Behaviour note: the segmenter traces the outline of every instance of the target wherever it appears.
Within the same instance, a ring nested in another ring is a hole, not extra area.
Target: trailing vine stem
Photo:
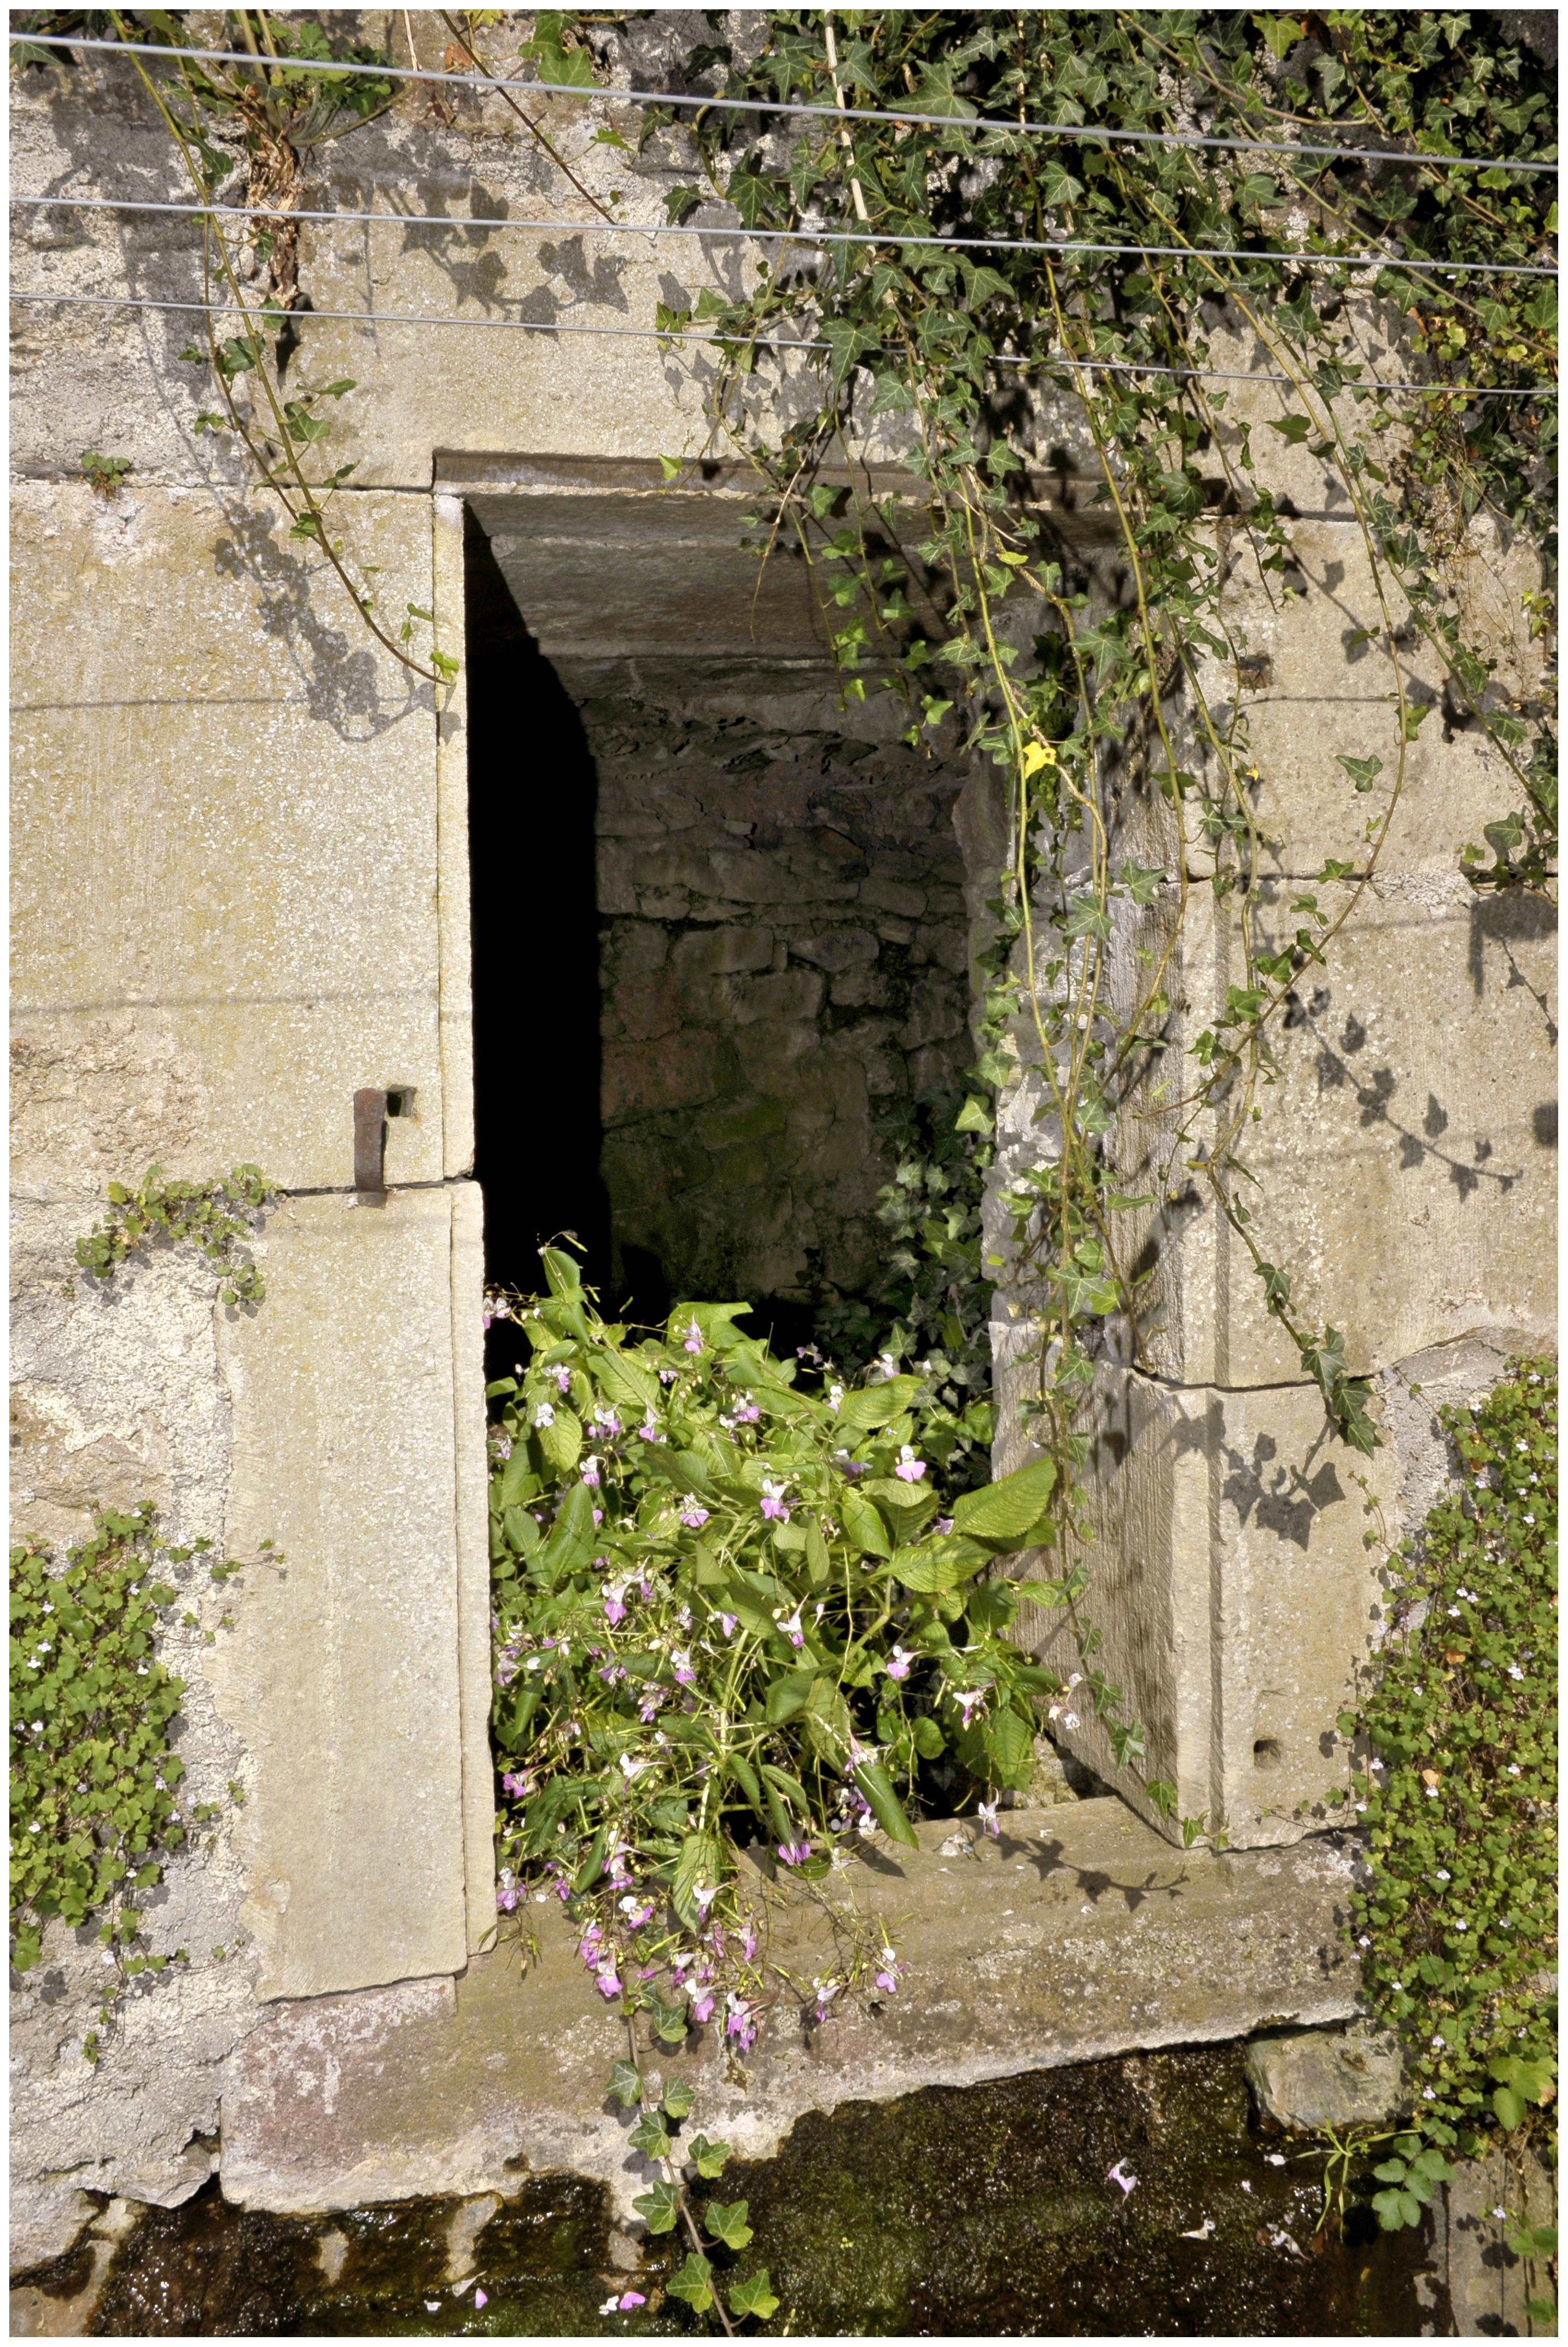
[[[291,521],[290,538],[316,545],[349,596],[364,625],[405,669],[437,688],[456,677],[460,663],[433,645],[428,667],[405,649],[415,619],[435,621],[412,603],[399,641],[375,619],[372,590],[355,583],[342,559],[343,541],[329,535],[326,508],[314,493],[319,485],[332,497],[342,487],[352,464],[314,486],[306,478],[299,451],[326,438],[331,426],[310,411],[324,397],[340,398],[356,386],[348,379],[285,404],[266,363],[263,332],[281,333],[287,313],[274,306],[256,311],[248,303],[219,214],[211,210],[200,215],[203,239],[203,315],[210,362],[230,424],[260,474],[261,485],[277,496]],[[179,118],[147,70],[119,12],[109,11],[117,36],[127,44],[132,67],[173,140],[196,196],[210,204],[214,195],[213,175],[220,159],[201,132],[197,85],[184,60],[176,61],[193,119],[189,126]],[[277,438],[282,464],[265,453],[235,396],[234,383],[240,373],[252,373],[261,386]],[[241,334],[220,344],[212,297],[212,259],[216,252],[218,273],[243,323]],[[196,428],[211,428],[219,419],[201,415]]]

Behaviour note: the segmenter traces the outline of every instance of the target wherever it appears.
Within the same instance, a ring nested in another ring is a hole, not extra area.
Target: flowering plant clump
[[[1352,1905],[1368,1995],[1404,2040],[1415,2127],[1435,2143],[1474,2156],[1498,2136],[1537,2125],[1554,2093],[1555,1957],[1557,1378],[1550,1359],[1518,1360],[1481,1402],[1440,1412],[1462,1462],[1463,1488],[1440,1500],[1418,1540],[1403,1549],[1394,1635],[1380,1660],[1377,1687],[1358,1716],[1344,1715],[1340,1731],[1363,1737],[1368,1758],[1354,1777],[1354,1802],[1368,1831],[1371,1877]],[[1386,2193],[1383,2222],[1417,2221]]]
[[[1034,1765],[1032,1698],[1061,1687],[1006,1635],[1020,1596],[1053,1603],[1053,1586],[984,1577],[994,1559],[1053,1537],[1054,1464],[1044,1460],[944,1508],[937,1476],[914,1450],[917,1378],[882,1375],[808,1393],[798,1372],[734,1326],[745,1305],[682,1304],[661,1337],[604,1322],[568,1255],[544,1250],[549,1296],[514,1307],[534,1353],[527,1371],[491,1386],[504,1407],[492,1440],[495,1738],[501,1775],[500,1905],[514,1909],[530,1883],[569,1902],[583,1959],[606,1998],[649,2009],[667,2042],[718,2013],[743,2051],[756,2035],[756,1935],[736,1896],[736,1844],[760,1840],[788,1874],[819,1880],[862,1838],[915,1843],[904,1800],[918,1763],[950,1749],[971,1777],[992,1788],[1025,1786]],[[897,1993],[897,1959],[885,1945],[856,1963]],[[845,1982],[814,1984],[819,2012]]]

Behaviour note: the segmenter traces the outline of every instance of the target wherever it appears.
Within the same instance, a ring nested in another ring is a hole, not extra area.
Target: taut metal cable
[[[13,32],[8,40],[29,45],[204,62],[234,63],[254,69],[271,65],[301,75],[333,74],[553,96],[624,103],[669,105],[697,109],[821,117],[838,122],[857,121],[973,131],[990,130],[1061,138],[1150,144],[1168,148],[1202,148],[1292,157],[1310,156],[1362,162],[1373,161],[1556,175],[1556,160],[1513,159],[1282,142],[1193,133],[1131,131],[1091,125],[1050,124],[982,116],[935,115],[878,109],[832,107],[804,101],[742,99],[719,95],[629,90],[534,81],[505,81],[501,76],[289,57],[262,60],[249,53]]]
[[[1452,274],[1470,273],[1557,278],[1559,271],[1550,266],[1408,259],[1374,252],[1341,254],[1204,246],[1178,247],[1101,243],[1074,240],[1040,240],[822,231],[814,229],[763,230],[738,225],[703,226],[510,217],[431,215],[94,197],[10,195],[9,204],[35,208],[89,209],[205,217],[275,219],[289,221],[369,223],[419,227],[688,237],[810,244],[844,244],[1034,252],[1060,256],[1078,253],[1143,258],[1191,257]]]
[[[554,322],[331,310],[274,312],[270,318],[231,302],[205,302],[53,292],[38,289],[10,289],[10,300],[85,306],[104,306],[241,317],[262,333],[273,333],[285,323],[297,326],[307,321],[345,321],[384,326],[414,325],[552,334],[571,333],[629,339],[653,339],[673,344],[716,344],[723,347],[804,352],[830,350],[827,341],[731,335],[646,328],[579,325]],[[1081,371],[1144,374],[1194,379],[1295,384],[1295,378],[1285,374],[1172,367],[1135,361],[1084,361],[1071,354],[1052,353],[1031,358],[999,354],[993,363],[1007,367],[1073,367]],[[1533,397],[1555,395],[1557,385],[1506,387],[1348,379],[1344,388],[1367,392],[1461,393],[1481,397]]]

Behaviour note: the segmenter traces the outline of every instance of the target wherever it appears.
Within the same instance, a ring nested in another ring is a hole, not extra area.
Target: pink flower
[[[754,1959],[757,1944],[756,1934],[748,1923],[743,1931],[742,1942],[745,1957],[748,1962]]]
[[[694,2024],[705,2024],[712,2016],[714,2005],[714,1993],[711,1989],[703,1988],[699,1995],[695,1983],[690,1983],[687,1988],[691,1999],[691,2018]]]
[[[908,1654],[899,1645],[896,1645],[892,1657],[886,1665],[888,1676],[897,1682],[907,1677],[914,1656]]]
[[[725,2024],[725,2034],[736,2038],[743,2051],[748,2050],[757,2036],[757,2026],[753,2016],[753,2008],[732,1991],[727,1997],[728,2011]]]
[[[727,1638],[733,1635],[738,1623],[738,1616],[726,1613],[721,1613],[719,1617],[723,1634]]]
[[[804,1636],[801,1625],[801,1608],[798,1604],[794,1614],[780,1624],[780,1627],[794,1647],[801,1648],[804,1644]]]
[[[501,1781],[503,1790],[514,1798],[526,1799],[531,1796],[536,1789],[536,1780],[531,1770],[504,1773]]]
[[[764,1519],[789,1522],[789,1511],[783,1503],[785,1485],[775,1484],[769,1479],[764,1478],[762,1486],[763,1495],[760,1504],[761,1512]]]
[[[906,1444],[900,1447],[899,1461],[895,1468],[895,1475],[908,1482],[916,1482],[923,1479],[927,1471],[927,1463],[916,1457],[911,1446]]]
[[[673,1650],[671,1656],[671,1662],[677,1684],[683,1686],[691,1686],[695,1684],[696,1676],[692,1667],[689,1652],[682,1650]]]
[[[617,2302],[620,2311],[625,2311],[647,2303],[645,2295],[630,2290],[621,2295]]]
[[[685,1527],[695,1530],[700,1529],[709,1519],[709,1512],[692,1501],[689,1501],[680,1512],[680,1522]]]
[[[748,1391],[741,1396],[741,1406],[737,1407],[733,1414],[733,1423],[738,1424],[758,1421],[761,1415],[760,1409],[753,1400]]]
[[[569,1368],[564,1366],[559,1366],[553,1371],[559,1389],[563,1395],[570,1393],[571,1374]]]
[[[626,1609],[623,1600],[625,1584],[604,1584],[601,1589],[607,1620],[611,1626],[617,1625],[625,1618]]]
[[[692,1895],[701,1915],[705,1919],[709,1909],[718,1894],[716,1886],[699,1885],[694,1887]]]
[[[519,1891],[516,1885],[508,1885],[497,1890],[497,1909],[506,1911],[513,1911],[518,1902]]]
[[[488,2302],[488,2294],[481,2289],[476,2289],[474,2296],[474,2304],[476,2309],[481,2308]]]
[[[947,1535],[953,1531],[953,1520],[949,1515],[936,1519],[933,1529],[938,1535]]]
[[[651,1442],[662,1441],[663,1438],[656,1424],[651,1419],[638,1429],[639,1437],[645,1441]]]
[[[888,1994],[897,1994],[898,1985],[897,1976],[886,1968],[879,1969],[876,1975],[876,1985]]]
[[[972,1713],[978,1708],[983,1707],[985,1700],[985,1690],[962,1690],[953,1689],[953,1698],[962,1712],[964,1728],[968,1728],[971,1723]]]
[[[1139,2179],[1135,2176],[1124,2173],[1123,2160],[1120,2157],[1107,2172],[1106,2180],[1116,2183],[1125,2198],[1135,2187]]]
[[[982,1821],[985,1832],[994,1838],[999,1839],[999,1827],[997,1820],[998,1801],[994,1799],[989,1803],[982,1801],[978,1804],[978,1814]]]
[[[778,1845],[778,1855],[788,1865],[796,1866],[804,1862],[811,1855],[812,1846],[809,1841]]]
[[[621,1993],[621,1983],[615,1970],[613,1958],[607,1960],[597,1971],[596,1976],[598,1987],[607,2000]]]
[[[595,1508],[592,1512],[593,1525],[596,1529],[603,1522],[603,1512]]]
[[[692,1354],[696,1354],[702,1352],[703,1342],[702,1333],[693,1317],[691,1321],[684,1339],[683,1349]]]

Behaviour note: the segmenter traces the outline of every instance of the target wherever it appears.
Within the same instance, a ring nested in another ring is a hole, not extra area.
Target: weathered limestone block
[[[442,1177],[444,1081],[467,1078],[443,1046],[441,992],[467,979],[446,969],[436,896],[436,735],[431,696],[333,609],[255,500],[228,503],[202,489],[126,489],[110,504],[86,488],[22,482],[15,489],[13,548],[38,586],[17,602],[15,655],[21,692],[13,764],[16,1180],[35,1195],[89,1198],[159,1161],[169,1174],[198,1179],[249,1160],[291,1188],[352,1183],[352,1093],[363,1085],[412,1088],[417,1112],[392,1122],[386,1163],[394,1181]],[[431,606],[432,517],[408,499],[363,497],[354,506],[361,554],[382,564],[384,596]],[[444,846],[461,860],[462,832]]]
[[[444,1189],[396,1193],[380,1211],[342,1196],[286,1201],[271,1217],[264,1244],[267,1305],[222,1332],[221,1351],[235,1422],[229,1537],[242,1550],[268,1536],[288,1559],[284,1574],[256,1576],[232,1640],[211,1665],[221,1707],[246,1744],[249,1799],[233,1831],[251,1886],[241,1918],[258,1943],[261,1998],[309,1994],[458,1969],[467,1952],[466,1858],[487,1843],[492,1796],[487,1755],[466,1735],[454,1424],[475,1399],[455,1383],[454,1305],[477,1323],[477,1254],[466,1248],[467,1277],[454,1282],[454,1214],[463,1194]],[[469,1634],[467,1662],[488,1680],[487,1644]],[[470,1542],[463,1564],[484,1573]]]
[[[1007,1824],[998,1843],[959,1835],[960,1853],[944,1857],[950,1824],[922,1826],[919,1852],[883,1856],[829,1890],[830,1902],[850,1897],[872,1926],[885,1920],[905,1970],[898,1998],[807,2028],[787,1999],[774,2007],[757,2046],[737,2062],[707,2027],[678,2055],[661,2049],[649,2066],[692,2079],[705,2128],[749,2158],[771,2155],[801,2113],[858,2099],[884,2101],[927,2085],[967,2085],[1127,2049],[1231,2038],[1277,2014],[1316,2023],[1347,2018],[1355,2004],[1357,1971],[1337,1928],[1351,1864],[1331,1841],[1292,1851],[1178,1859],[1117,1800],[1091,1800]],[[529,1963],[514,1931],[459,1978],[279,2005],[244,2046],[224,2100],[222,2168],[224,2195],[249,2206],[299,2212],[434,2193],[505,2192],[521,2171],[562,2168],[604,2178],[621,2219],[641,2229],[630,2204],[653,2178],[603,2089],[611,2063],[626,2054],[625,2030],[592,1992],[554,1900],[531,1909],[540,1955]],[[805,1981],[833,1962],[834,1923],[822,1908],[771,1892],[754,1877],[772,1961]]]
[[[1409,2106],[1402,2087],[1403,2060],[1397,2038],[1362,2020],[1341,2029],[1270,2029],[1250,2039],[1245,2051],[1245,2073],[1260,2109],[1286,2128],[1309,2131],[1388,2122]]]

